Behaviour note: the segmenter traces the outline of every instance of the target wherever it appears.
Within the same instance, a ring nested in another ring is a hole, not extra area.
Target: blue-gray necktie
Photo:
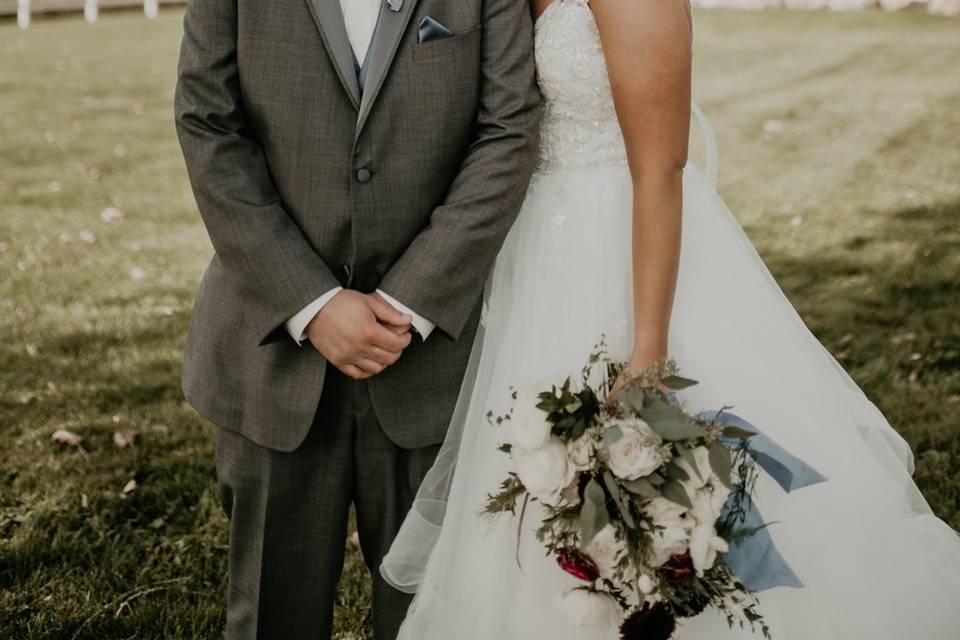
[[[353,58],[355,70],[357,77],[360,94],[363,95],[370,58],[369,51],[365,58],[363,65],[360,65],[356,58],[356,54],[354,52]]]
[[[370,45],[368,48],[362,66],[357,59],[355,51],[353,54],[353,58],[355,70],[357,75],[358,85],[361,96],[363,95],[369,65],[371,57],[371,50],[379,25],[379,14],[372,34]]]

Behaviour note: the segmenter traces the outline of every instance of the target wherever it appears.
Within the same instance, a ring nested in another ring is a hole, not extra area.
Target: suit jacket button
[[[361,183],[367,183],[371,179],[372,175],[369,170],[364,168],[357,171],[356,176],[357,181]]]

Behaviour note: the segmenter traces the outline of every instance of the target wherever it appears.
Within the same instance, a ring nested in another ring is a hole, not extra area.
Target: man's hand
[[[370,378],[396,362],[405,348],[410,344],[412,338],[410,330],[412,318],[396,310],[376,294],[368,295],[349,290],[343,290],[334,296],[313,319],[307,327],[307,336],[314,347],[331,363],[348,376],[358,380]]]

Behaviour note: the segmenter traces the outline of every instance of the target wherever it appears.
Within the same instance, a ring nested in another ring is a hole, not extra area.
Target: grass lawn
[[[0,639],[217,638],[223,617],[226,529],[216,498],[209,428],[184,404],[179,387],[180,356],[192,297],[211,250],[192,200],[173,130],[171,108],[181,13],[172,9],[151,23],[137,13],[104,15],[95,27],[74,16],[38,21],[25,33],[10,22],[0,23],[0,330],[0,586]],[[917,480],[938,515],[960,528],[960,172],[960,22],[914,14],[864,14],[699,12],[697,18],[696,95],[720,134],[722,193],[809,324],[917,451]],[[365,580],[358,552],[350,550],[338,611],[338,638],[367,638]],[[60,428],[84,437],[80,448],[50,442]]]

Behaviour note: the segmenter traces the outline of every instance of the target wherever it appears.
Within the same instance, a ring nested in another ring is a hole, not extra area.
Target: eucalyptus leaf
[[[727,488],[731,488],[732,457],[729,448],[719,442],[716,442],[710,446],[709,453],[709,462],[714,473]]]
[[[544,399],[539,402],[535,406],[542,411],[549,414],[555,411],[558,407],[558,403],[556,399],[551,396],[550,398]]]
[[[723,428],[722,434],[724,437],[743,440],[753,437],[756,433],[732,426],[728,426]]]
[[[663,497],[677,504],[688,508],[692,508],[692,502],[682,485],[678,482],[673,480],[669,480],[662,486],[662,493]]]
[[[662,439],[668,441],[680,441],[702,437],[704,433],[700,427],[694,424],[681,419],[666,418],[657,420],[648,420],[649,424]]]
[[[683,421],[686,417],[682,410],[678,407],[667,402],[663,398],[657,391],[651,389],[647,389],[643,391],[644,397],[644,402],[640,413],[644,419],[649,422],[661,420],[671,419]]]
[[[666,476],[672,480],[682,482],[690,479],[689,475],[683,468],[672,462],[666,466],[665,470]]]
[[[598,532],[609,523],[609,515],[606,508],[606,500],[603,488],[592,478],[584,489],[584,498],[580,511],[581,545],[585,550]]]
[[[697,381],[676,375],[669,375],[660,380],[661,384],[673,390],[681,390],[698,384]]]
[[[621,427],[617,425],[613,425],[603,430],[601,438],[601,447],[609,447],[623,437],[623,431]]]
[[[704,478],[697,463],[696,459],[692,450],[688,447],[679,444],[674,446],[682,458],[683,458],[701,481],[705,482],[708,478]]]
[[[653,473],[645,478],[649,483],[655,487],[661,486],[667,481],[664,477],[658,473]]]
[[[644,394],[642,389],[637,386],[630,386],[620,391],[618,396],[618,400],[623,407],[629,411],[639,413],[643,411],[644,401]]]
[[[608,491],[613,498],[624,521],[627,526],[632,529],[636,528],[635,522],[629,510],[629,505],[624,501],[619,487],[614,477],[610,471],[605,471],[603,477],[604,483]]]
[[[582,437],[588,427],[584,420],[580,419],[575,423],[571,429],[569,437],[570,441],[574,441]]]
[[[568,413],[572,414],[582,407],[582,402],[579,397],[575,396],[564,406],[564,410]]]
[[[650,477],[623,482],[623,487],[632,493],[639,496],[651,499],[662,497],[661,493],[649,480]]]

